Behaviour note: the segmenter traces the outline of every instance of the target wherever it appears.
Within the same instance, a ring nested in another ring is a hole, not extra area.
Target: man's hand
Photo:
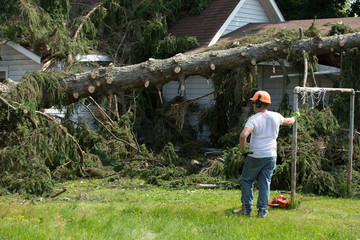
[[[290,116],[295,118],[295,120],[300,117],[300,111],[298,110],[294,112],[291,114],[292,115]]]
[[[247,155],[254,153],[252,152],[247,149],[243,152],[242,151],[242,155],[246,157],[247,157]]]

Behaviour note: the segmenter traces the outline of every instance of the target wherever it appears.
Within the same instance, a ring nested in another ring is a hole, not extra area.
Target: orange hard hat
[[[271,98],[268,92],[264,91],[257,91],[252,98],[249,99],[253,101],[258,101],[258,100],[264,103],[270,104],[271,102]]]

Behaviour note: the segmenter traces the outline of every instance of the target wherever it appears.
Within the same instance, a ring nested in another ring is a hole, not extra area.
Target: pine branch
[[[102,6],[103,3],[101,3],[97,5],[83,18],[81,23],[77,29],[73,38],[74,41],[76,41],[79,33],[82,29],[84,24],[85,24],[85,23],[96,10],[101,6]]]

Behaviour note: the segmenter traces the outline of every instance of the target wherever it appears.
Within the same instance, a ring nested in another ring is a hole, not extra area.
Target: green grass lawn
[[[55,198],[37,198],[28,200],[18,195],[4,196],[0,197],[0,239],[360,239],[360,199],[338,199],[327,197],[297,195],[302,204],[295,210],[270,209],[267,218],[263,219],[255,217],[255,213],[250,217],[233,215],[232,210],[240,206],[240,198],[241,192],[237,190],[225,190],[187,189],[171,190],[145,185],[139,180],[118,180],[110,183],[105,180],[79,180],[59,184],[58,191],[63,185],[69,190]],[[271,197],[277,195],[273,191]]]

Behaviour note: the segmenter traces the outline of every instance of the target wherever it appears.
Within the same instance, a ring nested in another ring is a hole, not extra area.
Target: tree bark
[[[137,88],[152,86],[159,88],[166,83],[172,81],[179,81],[192,75],[199,75],[209,79],[214,73],[229,69],[236,68],[242,65],[253,65],[259,62],[284,59],[290,54],[294,56],[302,57],[303,51],[316,55],[319,54],[338,52],[355,47],[360,47],[360,33],[351,33],[353,34],[340,35],[329,37],[315,37],[311,39],[301,40],[294,42],[291,46],[285,43],[279,42],[269,42],[261,44],[245,46],[224,50],[211,51],[190,55],[178,54],[173,57],[166,59],[152,59],[138,64],[120,67],[101,67],[89,72],[70,75],[64,78],[61,84],[68,96],[68,104],[76,102],[80,99],[91,96],[96,97],[102,97],[114,94],[120,94],[125,91]]]

